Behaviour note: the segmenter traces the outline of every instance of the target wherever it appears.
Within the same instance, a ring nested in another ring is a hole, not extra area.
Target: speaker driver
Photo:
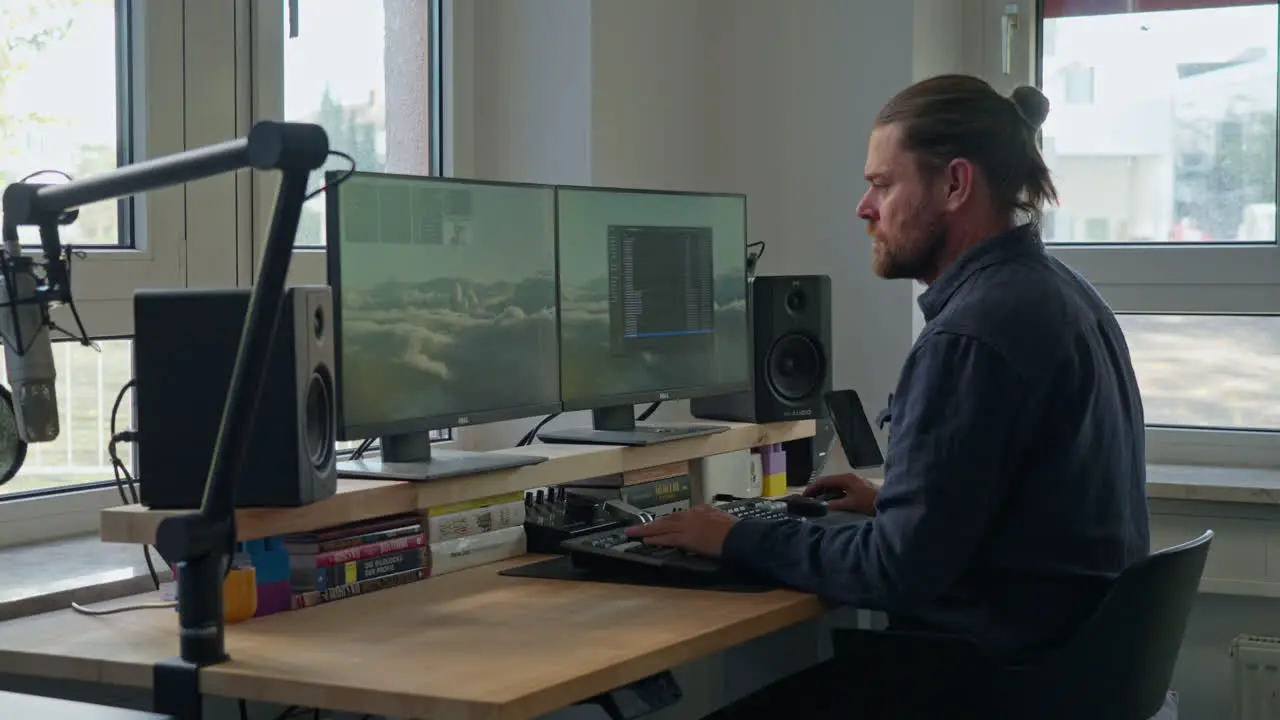
[[[766,354],[766,380],[776,395],[790,402],[803,401],[819,391],[825,379],[824,354],[812,339],[802,334],[792,333],[779,337]]]
[[[328,379],[322,371],[314,371],[311,376],[307,389],[304,420],[306,451],[314,468],[321,470],[325,469],[334,462],[335,445],[336,441],[332,419],[334,415],[334,400]]]

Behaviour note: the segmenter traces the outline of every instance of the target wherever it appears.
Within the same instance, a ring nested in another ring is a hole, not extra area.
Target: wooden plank
[[[335,496],[304,507],[281,509],[245,509],[237,512],[238,538],[244,540],[310,530],[366,519],[611,474],[617,474],[813,436],[815,428],[813,420],[758,425],[725,423],[730,429],[719,434],[685,439],[644,447],[539,444],[527,447],[496,450],[492,452],[544,455],[548,460],[537,465],[421,483],[343,479]],[[99,531],[103,542],[152,543],[160,520],[175,511],[151,511],[136,504],[102,510]]]

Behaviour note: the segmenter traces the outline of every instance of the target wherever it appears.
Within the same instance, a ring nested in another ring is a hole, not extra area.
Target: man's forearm
[[[745,519],[735,525],[726,539],[723,555],[725,561],[770,581],[817,594],[827,599],[868,609],[884,609],[885,599],[879,583],[871,579],[884,572],[870,569],[864,556],[873,539],[870,522],[834,527],[825,527],[806,522],[773,522]]]

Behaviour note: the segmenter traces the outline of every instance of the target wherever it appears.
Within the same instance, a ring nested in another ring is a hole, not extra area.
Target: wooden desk
[[[240,510],[237,514],[238,539],[245,540],[309,530],[562,483],[680,462],[813,436],[816,428],[813,420],[763,424],[718,423],[730,427],[726,432],[643,447],[541,444],[492,452],[542,455],[548,458],[546,462],[519,468],[420,483],[394,481],[340,480],[337,495],[301,508]],[[163,517],[173,512],[148,510],[138,505],[108,508],[101,512],[100,537],[106,542],[153,543],[157,526]]]
[[[201,672],[205,694],[347,711],[439,720],[511,720],[534,717],[822,614],[828,608],[814,596],[790,591],[744,594],[504,577],[497,570],[541,559],[529,556],[332,603],[228,626],[227,647],[233,661]],[[0,623],[0,672],[147,687],[151,682],[152,663],[177,654],[176,615],[171,610],[146,610],[101,617],[83,616],[68,610]]]

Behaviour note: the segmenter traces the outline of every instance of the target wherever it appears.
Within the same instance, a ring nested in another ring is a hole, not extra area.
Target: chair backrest
[[[1160,710],[1168,690],[1214,532],[1209,530],[1192,541],[1155,552],[1120,573],[1101,605],[1071,641],[1043,661],[1016,673],[1014,693],[1022,706],[1037,705],[1036,718],[1087,718],[1091,720],[1148,720]]]

